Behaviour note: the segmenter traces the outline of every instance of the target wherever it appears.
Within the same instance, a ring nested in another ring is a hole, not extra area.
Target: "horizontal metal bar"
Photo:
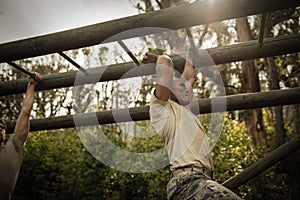
[[[204,24],[246,16],[299,6],[300,0],[227,0],[228,1],[196,1],[193,3],[167,8],[152,12],[122,18],[92,25],[50,34],[21,40],[17,41],[0,44],[0,62],[4,62],[17,60],[59,52],[90,46],[97,45],[100,43],[114,42],[114,41],[143,36],[156,33],[163,32],[167,30],[175,30],[198,25]]]
[[[266,92],[249,93],[218,97],[201,99],[193,102],[192,111],[196,114],[200,114],[229,111],[249,109],[266,107],[283,105],[296,104],[300,104],[300,86],[299,88],[295,88],[283,90],[274,90]],[[149,106],[144,106],[142,107],[137,107],[125,109],[119,109],[88,113],[79,113],[74,115],[37,119],[31,120],[30,130],[32,131],[47,130],[63,128],[68,128],[78,126],[92,126],[102,124],[107,124],[116,123],[116,118],[118,122],[124,122],[145,120],[149,120]],[[12,133],[15,122],[9,122],[7,125],[7,133]],[[74,117],[80,121],[80,124],[75,124]],[[96,116],[97,120],[93,120]]]
[[[258,48],[257,40],[231,45],[203,50],[204,53],[200,53],[194,58],[194,67],[209,66],[212,64],[221,64],[252,59],[268,57],[299,52],[300,50],[300,34],[294,34],[292,35],[282,36],[274,38],[266,38],[263,46]],[[144,64],[138,67],[131,62],[129,63],[124,63],[112,65],[105,67],[101,66],[87,69],[89,75],[85,75],[81,73],[71,72],[58,73],[49,75],[43,75],[43,83],[36,85],[36,91],[46,90],[58,88],[74,86],[74,82],[78,77],[82,80],[81,84],[90,84],[95,83],[95,81],[101,82],[106,81],[122,79],[140,76],[156,74],[154,66]],[[19,79],[20,80],[1,82],[0,85],[0,96],[21,93],[25,93],[27,85],[27,80]],[[181,71],[180,67],[184,66],[185,61],[184,57],[176,56],[171,56],[176,70]]]

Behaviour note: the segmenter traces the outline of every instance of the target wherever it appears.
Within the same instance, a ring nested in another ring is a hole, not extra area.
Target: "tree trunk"
[[[276,142],[276,147],[278,147],[285,143],[286,139],[286,135],[284,127],[283,117],[282,106],[278,106],[274,108],[273,111],[275,114],[275,122]],[[275,90],[280,89],[278,73],[276,69],[276,65],[273,57],[268,57],[267,60],[268,73],[268,77],[270,85],[270,90]]]
[[[287,124],[291,128],[293,136],[300,135],[300,104],[296,104],[294,105],[288,105],[284,111],[285,116]],[[291,15],[293,20],[294,22],[292,26],[292,29],[293,33],[298,33],[300,29],[300,25],[299,18],[295,13],[295,15]],[[293,55],[293,60],[290,62],[295,63],[296,67],[298,62],[299,63],[300,56],[299,52],[295,57]],[[295,79],[299,81],[292,86],[294,87],[300,87],[300,73],[299,73],[295,75]]]
[[[242,71],[243,75],[243,81],[244,81],[242,85],[243,89],[243,92],[249,93],[250,92],[260,92],[260,86],[258,74],[258,69],[256,63],[252,60],[248,60],[250,61],[243,61],[241,64]],[[246,126],[250,129],[250,133],[254,144],[258,144],[259,143],[264,139],[265,139],[264,128],[262,117],[262,111],[259,109],[254,109],[250,111],[252,112],[246,112],[245,121],[246,119]],[[238,39],[241,42],[251,41],[251,36],[249,24],[246,17],[242,17],[244,18],[240,18],[236,19],[236,24]]]
[[[271,30],[274,25],[278,23],[288,19],[292,16],[295,11],[294,9],[286,9],[288,10],[280,11],[276,11],[272,13],[268,13],[266,21],[267,22],[266,24],[264,37],[268,37],[272,35]],[[275,114],[275,121],[276,143],[276,147],[278,147],[285,143],[286,139],[286,133],[284,127],[283,110],[282,106],[278,106],[273,109],[273,111]],[[279,81],[279,73],[278,71],[273,57],[267,57],[267,63],[268,79],[270,86],[270,90],[275,90],[280,89]]]

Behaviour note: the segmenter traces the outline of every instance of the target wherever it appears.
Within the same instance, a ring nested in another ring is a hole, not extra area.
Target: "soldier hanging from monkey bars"
[[[169,157],[171,174],[171,178],[167,186],[167,194],[168,198],[173,200],[196,199],[218,199],[222,200],[229,199],[242,199],[231,191],[213,180],[213,162],[210,153],[207,137],[204,129],[198,119],[191,111],[191,107],[193,95],[193,89],[196,79],[196,72],[192,63],[194,50],[190,49],[188,53],[184,69],[183,74],[175,72],[173,63],[170,57],[163,55],[157,55],[149,53],[145,54],[142,63],[156,63],[156,86],[150,102],[150,117],[153,127],[162,138]]]

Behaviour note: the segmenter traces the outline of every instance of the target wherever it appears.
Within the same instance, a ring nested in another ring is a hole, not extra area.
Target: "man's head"
[[[191,102],[193,93],[192,88],[188,82],[183,77],[181,78],[174,76],[173,79],[172,88],[172,92],[170,97],[171,99],[172,100],[180,104],[181,105],[185,106],[189,104]]]
[[[0,145],[1,145],[5,142],[6,136],[6,129],[7,127],[5,122],[1,117],[0,120]]]

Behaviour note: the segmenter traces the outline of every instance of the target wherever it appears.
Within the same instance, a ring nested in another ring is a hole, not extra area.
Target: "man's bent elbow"
[[[160,55],[157,60],[157,64],[160,64],[168,66],[173,67],[173,63],[170,57],[166,55]]]

